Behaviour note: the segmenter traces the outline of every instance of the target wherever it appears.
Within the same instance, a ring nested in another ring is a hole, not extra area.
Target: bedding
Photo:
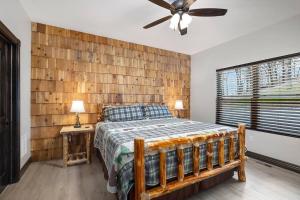
[[[109,174],[107,186],[108,192],[117,193],[120,200],[127,200],[127,195],[134,183],[133,158],[134,144],[133,142],[135,137],[143,137],[146,142],[172,138],[173,137],[184,137],[195,134],[206,134],[218,131],[233,131],[235,134],[235,146],[234,144],[236,158],[238,154],[237,129],[224,126],[174,118],[163,118],[159,119],[150,119],[122,122],[101,122],[97,124],[94,142],[94,146],[99,149],[104,161]],[[159,157],[158,152],[150,152],[145,157],[145,179],[147,187],[155,186],[159,184]],[[177,177],[177,155],[175,149],[167,151],[167,159],[166,163],[167,167],[167,180]],[[187,146],[184,150],[184,170],[185,174],[191,173],[193,170],[192,147]],[[199,149],[200,153],[199,166],[200,169],[206,169],[206,143],[201,143]],[[213,165],[218,165],[218,142],[214,140],[213,147]],[[228,162],[229,158],[229,139],[225,137],[224,146],[225,162]]]

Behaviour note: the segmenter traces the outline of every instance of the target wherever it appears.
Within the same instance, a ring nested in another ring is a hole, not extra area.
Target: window
[[[217,100],[216,123],[220,124],[236,126],[238,122],[246,123],[248,128],[261,131],[292,136],[296,137],[300,137],[300,53],[291,55],[257,62],[219,70],[217,70]]]

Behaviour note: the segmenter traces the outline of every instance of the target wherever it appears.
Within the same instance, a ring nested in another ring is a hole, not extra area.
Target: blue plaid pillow
[[[169,118],[173,117],[169,110],[168,111],[168,107],[164,105],[146,105],[145,104],[144,109],[145,118],[153,119],[160,118]]]
[[[123,106],[111,107],[107,107],[104,111],[104,120],[107,121],[118,122],[125,121],[140,120],[144,118],[143,113],[143,111],[141,105],[134,105],[130,106]]]

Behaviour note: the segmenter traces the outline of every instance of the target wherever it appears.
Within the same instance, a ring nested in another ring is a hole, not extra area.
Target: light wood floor
[[[80,165],[67,168],[62,168],[62,161],[55,161],[32,163],[18,183],[10,186],[0,195],[0,200],[116,200],[115,196],[106,192],[106,183],[98,160],[94,157],[92,165]],[[195,195],[188,200],[237,200],[300,200],[300,174],[292,172],[273,166],[269,167],[260,162],[250,158],[247,163],[247,182],[243,183],[236,181],[236,177],[215,187]]]

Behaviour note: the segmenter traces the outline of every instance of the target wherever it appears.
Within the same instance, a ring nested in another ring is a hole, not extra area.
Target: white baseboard
[[[27,162],[30,158],[31,157],[31,153],[29,152],[27,153],[22,157],[21,158],[20,165],[20,169],[24,168],[23,167]]]

